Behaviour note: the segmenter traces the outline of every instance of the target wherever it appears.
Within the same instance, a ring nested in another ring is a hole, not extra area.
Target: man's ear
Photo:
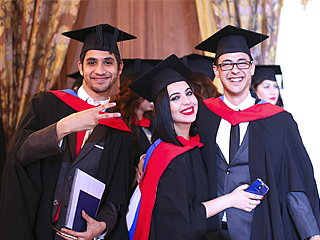
[[[251,76],[253,76],[255,72],[255,66],[256,66],[254,62],[252,62],[251,71]]]
[[[122,72],[124,65],[123,61],[121,61],[119,67],[118,75],[120,76]]]
[[[215,65],[213,65],[213,69],[215,76],[215,77],[220,78],[219,75],[218,67]]]
[[[79,60],[78,63],[78,68],[81,76],[82,75],[83,77],[83,66]]]

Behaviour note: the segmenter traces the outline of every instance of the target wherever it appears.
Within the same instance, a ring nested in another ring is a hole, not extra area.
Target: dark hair
[[[199,101],[202,100],[213,97],[218,97],[222,95],[218,92],[218,88],[214,85],[212,80],[207,75],[200,73],[194,73],[188,77],[187,80],[188,82],[191,86],[195,95],[198,99]]]
[[[144,99],[136,93],[129,88],[128,87],[129,84],[136,79],[142,74],[138,73],[133,73],[125,77],[127,80],[123,83],[121,84],[120,88],[120,92],[115,96],[114,97],[112,101],[116,102],[116,107],[114,107],[114,110],[120,112],[122,117],[124,121],[132,131],[134,139],[138,139],[140,131],[139,126],[132,124],[135,118],[138,122],[138,118],[135,112],[136,110]],[[152,122],[153,122],[154,118],[154,114],[153,111],[149,111],[144,113],[144,116]]]
[[[120,65],[121,61],[120,55],[116,53],[114,53],[114,55],[116,59],[118,67],[118,71],[120,69]],[[85,56],[87,52],[86,50],[85,52],[81,53],[80,57],[80,61],[81,65],[83,65]]]
[[[253,83],[255,84],[251,84],[250,89],[252,91],[256,93],[258,85],[259,85],[264,81],[259,81],[257,82]],[[279,93],[278,99],[276,105],[282,107],[282,109],[284,105],[283,102],[280,91],[279,87],[278,85]],[[256,94],[257,98],[258,98],[257,94]]]
[[[173,145],[183,146],[180,142],[176,137],[176,134],[173,125],[172,117],[170,107],[170,100],[168,94],[167,87],[164,87],[159,93],[156,99],[155,104],[155,115],[154,128],[152,136],[152,142],[153,142],[159,138],[165,142],[175,144]],[[196,122],[195,122],[191,124],[190,132],[190,136],[194,136],[195,135],[196,127]]]

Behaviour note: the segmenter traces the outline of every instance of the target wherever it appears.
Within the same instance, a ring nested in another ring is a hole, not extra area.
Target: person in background
[[[189,76],[187,80],[191,85],[193,89],[194,93],[199,100],[206,99],[212,97],[218,97],[222,95],[218,91],[217,87],[213,83],[214,77],[215,77],[212,66],[213,66],[214,58],[198,54],[190,54],[180,58],[190,69],[193,73]]]
[[[129,76],[130,80],[126,80],[120,87],[120,92],[115,96],[113,100],[117,105],[113,110],[120,112],[123,119],[128,126],[131,130],[133,135],[133,140],[136,151],[135,162],[135,167],[138,164],[141,156],[146,153],[151,144],[152,128],[154,117],[153,109],[154,107],[153,103],[146,100],[141,97],[132,90],[128,88],[128,85],[139,76],[142,74],[138,73],[134,73]],[[133,186],[137,183],[141,176],[140,172],[136,171],[136,177],[133,183]]]
[[[195,131],[195,123],[198,107],[198,101],[186,79],[192,73],[175,55],[171,55],[145,74],[130,84],[129,87],[147,100],[155,102],[155,123],[153,137],[153,144],[148,151],[145,163],[146,167],[139,185],[141,192],[141,203],[133,216],[136,221],[129,228],[130,239],[138,240],[169,239],[190,239],[194,240],[207,239],[207,219],[220,211],[230,207],[235,207],[249,212],[257,206],[263,197],[244,191],[249,185],[242,185],[231,193],[216,199],[208,200],[208,174],[206,166],[200,155],[200,149],[203,145]]]
[[[75,90],[76,90],[82,85],[83,81],[83,77],[80,73],[80,71],[77,71],[77,72],[67,75],[67,77],[69,77],[75,79],[74,84],[73,82],[72,89]]]
[[[250,94],[249,90],[252,77],[255,71],[255,64],[251,55],[250,48],[265,40],[268,36],[251,31],[228,25],[198,45],[196,49],[216,53],[213,69],[216,77],[220,78],[224,91],[224,95],[218,98],[206,99],[199,103],[199,112],[198,131],[201,141],[205,146],[201,151],[202,156],[208,168],[210,198],[227,194],[244,182],[249,184],[259,178],[269,186],[269,192],[265,195],[265,199],[252,212],[246,212],[230,207],[215,218],[220,227],[218,239],[223,240],[253,240],[262,239],[267,240],[320,239],[319,232],[320,222],[319,197],[311,162],[301,139],[297,125],[290,113],[286,112],[281,107],[262,101],[257,101]]]
[[[146,100],[141,97],[130,89],[128,87],[129,84],[138,77],[149,70],[161,61],[157,59],[123,59],[124,67],[120,79],[121,84],[120,87],[120,92],[113,99],[118,105],[114,108],[122,114],[122,118],[132,131],[133,135],[134,143],[136,149],[135,166],[137,166],[136,171],[136,175],[133,186],[139,181],[142,171],[138,171],[138,164],[142,155],[145,154],[151,143],[152,127],[154,118],[153,103]],[[143,160],[141,164],[143,165]]]
[[[279,65],[256,65],[255,72],[256,73],[252,76],[252,80],[250,90],[255,92],[257,95],[257,97],[278,106],[283,107],[283,101],[280,93],[280,89],[277,82],[276,77],[276,75],[282,75],[281,69]]]
[[[126,232],[125,217],[129,196],[129,190],[134,174],[134,149],[132,141],[131,131],[120,117],[121,113],[114,113],[107,111],[116,105],[109,100],[110,89],[120,76],[123,67],[117,42],[137,38],[106,23],[95,26],[62,33],[67,37],[83,42],[78,66],[80,73],[83,77],[83,84],[78,90],[48,91],[39,93],[33,97],[23,114],[10,144],[8,156],[5,166],[0,203],[0,239],[24,239],[28,240],[41,239],[51,240],[56,239],[70,239],[53,230],[50,225],[53,221],[61,230],[63,234],[71,235],[78,239],[87,240],[102,238],[124,239],[128,236]],[[85,232],[77,232],[64,228],[67,214],[70,194],[74,175],[77,168],[105,183],[107,187],[103,194],[96,217],[91,217],[82,210],[82,217],[86,220],[87,226]]]

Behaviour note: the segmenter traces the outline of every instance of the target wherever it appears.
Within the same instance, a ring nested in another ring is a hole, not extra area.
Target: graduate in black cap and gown
[[[119,113],[113,113],[106,110],[111,108],[116,104],[109,102],[109,90],[116,81],[121,73],[123,65],[116,42],[137,38],[107,24],[103,24],[62,34],[84,43],[78,64],[80,73],[83,77],[83,84],[77,91],[71,90],[40,92],[33,97],[23,114],[11,142],[4,172],[0,205],[0,239],[24,239],[28,240],[41,239],[51,240],[56,239],[63,239],[49,226],[53,221],[56,226],[64,227],[72,184],[76,167],[103,182],[106,186],[96,217],[92,218],[83,211],[81,216],[87,221],[87,229],[83,232],[76,232],[65,229],[65,233],[72,235],[77,239],[91,239],[105,236],[105,238],[125,239],[125,237],[115,237],[118,232],[126,233],[125,221],[121,221],[125,215],[127,207],[129,187],[132,181],[134,172],[133,161],[134,151],[132,141],[131,132],[121,118]]]
[[[199,105],[199,114],[198,131],[201,141],[205,145],[201,152],[208,169],[210,197],[215,197],[226,194],[241,184],[245,183],[249,184],[259,178],[263,180],[269,187],[269,192],[265,195],[265,199],[251,212],[245,212],[234,208],[230,208],[218,215],[216,219],[219,225],[220,239],[243,240],[275,240],[320,239],[319,235],[320,217],[318,192],[314,177],[313,168],[300,136],[297,125],[290,114],[279,107],[263,101],[256,101],[250,94],[249,89],[252,76],[255,70],[255,65],[249,49],[267,38],[267,36],[232,26],[227,26],[196,46],[197,49],[216,53],[214,69],[215,75],[221,80],[224,90],[224,94],[221,98],[203,100]]]
[[[283,101],[280,93],[280,89],[276,78],[276,75],[281,75],[282,78],[282,72],[280,66],[281,65],[256,65],[255,69],[255,73],[252,77],[251,88],[250,86],[251,91],[255,92],[256,93],[258,98],[266,101],[281,107],[283,107]],[[281,88],[283,88],[283,80],[281,77]]]
[[[130,88],[148,100],[155,102],[155,122],[152,145],[147,152],[145,162],[145,169],[137,190],[141,192],[140,204],[134,214],[134,221],[128,220],[128,226],[130,238],[135,240],[160,239],[173,239],[177,240],[188,239],[196,240],[207,239],[208,219],[215,214],[229,207],[235,207],[249,212],[259,204],[262,197],[244,191],[249,185],[242,185],[230,194],[212,200],[208,199],[208,175],[206,166],[200,155],[200,148],[204,147],[194,129],[198,106],[198,101],[186,79],[192,73],[175,55],[171,55],[148,72],[129,85]],[[131,210],[132,203],[129,207],[129,214]]]

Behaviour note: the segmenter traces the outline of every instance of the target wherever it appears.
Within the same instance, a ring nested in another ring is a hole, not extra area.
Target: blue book
[[[82,215],[82,209],[92,218],[96,218],[95,217],[97,213],[102,196],[105,188],[105,184],[86,173],[77,168],[75,174],[70,194],[68,207],[67,211],[66,222],[66,227],[78,232],[86,231],[86,222]]]
[[[82,216],[82,210],[84,210],[91,218],[95,218],[99,205],[100,201],[101,200],[81,190],[80,191],[80,192],[76,209],[73,225],[72,230],[79,232],[85,231],[86,229],[86,222],[84,218]]]

